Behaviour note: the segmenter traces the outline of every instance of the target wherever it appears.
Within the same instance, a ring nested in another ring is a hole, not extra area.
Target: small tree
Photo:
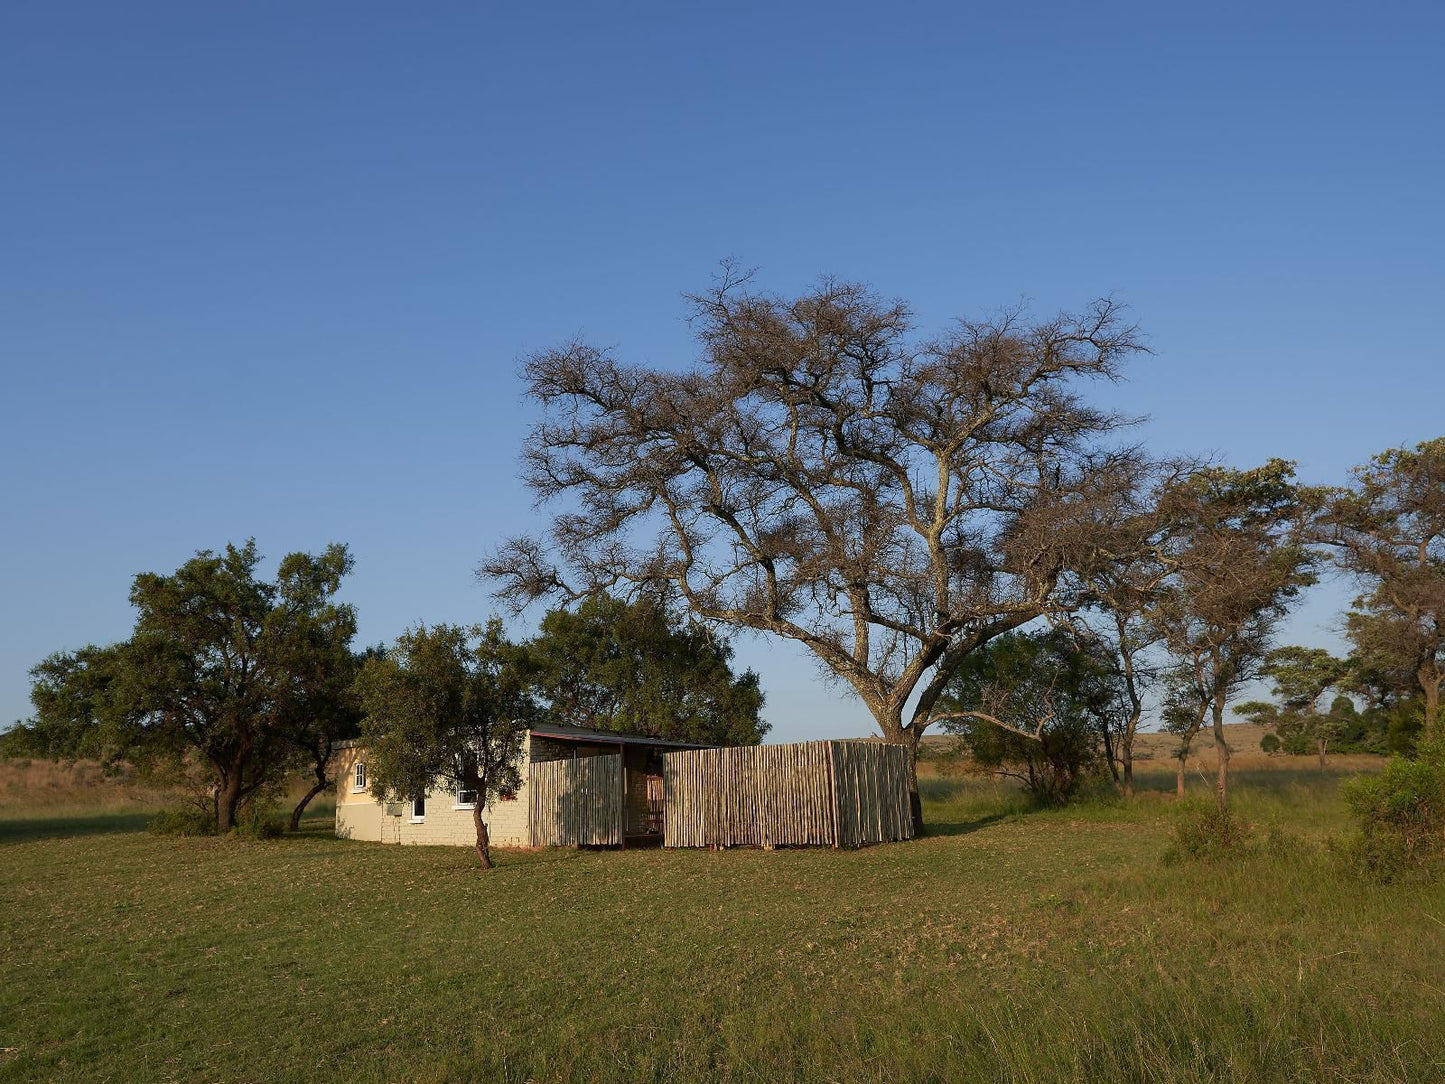
[[[556,721],[606,730],[630,731],[678,741],[724,745],[757,744],[770,728],[759,718],[764,699],[756,672],[749,670],[735,676],[730,664],[732,645],[695,620],[673,620],[661,602],[648,596],[629,602],[606,595],[592,595],[575,610],[555,609],[544,615],[538,636],[525,645],[531,688],[549,716]]]
[[[1292,463],[1274,459],[1260,467],[1243,471],[1212,467],[1196,471],[1172,488],[1162,504],[1177,525],[1168,553],[1173,568],[1169,588],[1155,613],[1167,645],[1176,662],[1174,683],[1183,690],[1178,700],[1191,708],[1181,718],[1194,718],[1194,710],[1208,710],[1212,715],[1217,758],[1216,801],[1221,812],[1226,806],[1230,749],[1224,734],[1225,709],[1230,698],[1257,673],[1268,652],[1274,631],[1301,589],[1314,581],[1312,556],[1302,538],[1307,495],[1295,485]],[[1185,738],[1185,748],[1203,720],[1202,714]]]
[[[1118,713],[1106,719],[1103,730],[1106,759],[1117,788],[1126,796],[1133,795],[1133,747],[1148,699],[1163,675],[1160,647],[1165,634],[1157,618],[1161,602],[1167,597],[1173,565],[1169,553],[1171,539],[1178,526],[1167,510],[1167,496],[1198,466],[1190,461],[1120,463],[1120,484],[1102,495],[1092,544],[1081,550],[1074,562],[1080,597],[1088,604],[1071,619],[1077,636],[1092,641],[1091,652],[1107,662],[1123,695]]]
[[[1089,651],[1063,629],[1037,634],[1013,633],[997,638],[958,667],[940,703],[944,729],[956,735],[977,766],[1019,780],[1038,803],[1053,806],[1070,800],[1089,776],[1104,771],[1103,734],[1107,719],[1119,710],[1124,693],[1109,660],[1096,650]]]
[[[370,791],[380,802],[422,799],[438,784],[472,797],[477,856],[482,870],[493,868],[484,811],[499,797],[519,790],[523,741],[534,710],[525,685],[524,668],[518,648],[506,641],[499,620],[484,627],[420,626],[403,634],[389,653],[367,659],[356,682],[363,712],[362,739],[367,744]]]
[[[1340,736],[1349,721],[1342,711],[1319,712],[1318,705],[1324,694],[1344,681],[1348,673],[1348,661],[1337,658],[1324,649],[1289,646],[1269,651],[1259,672],[1273,681],[1274,694],[1280,705],[1257,702],[1249,702],[1235,706],[1235,712],[1260,725],[1272,727],[1285,742],[1295,733],[1315,747],[1320,769],[1327,767],[1326,754],[1331,741]]]

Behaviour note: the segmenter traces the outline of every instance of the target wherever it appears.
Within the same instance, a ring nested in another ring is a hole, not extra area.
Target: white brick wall
[[[381,804],[369,795],[352,794],[337,805],[336,832],[338,836],[392,843],[467,846],[475,846],[476,836],[472,809],[458,809],[455,792],[438,788],[426,796],[424,821],[413,821],[411,802],[401,803],[401,817],[386,816]],[[491,845],[499,847],[526,847],[531,845],[526,787],[528,760],[525,754],[520,769],[523,786],[513,800],[492,802],[484,812]]]

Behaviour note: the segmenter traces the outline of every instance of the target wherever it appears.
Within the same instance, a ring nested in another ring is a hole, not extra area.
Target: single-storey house
[[[560,725],[531,727],[524,740],[520,791],[493,801],[483,812],[492,846],[527,847],[576,841],[580,831],[583,842],[616,845],[661,842],[663,829],[663,753],[706,747],[639,735]],[[437,789],[410,803],[379,803],[369,791],[366,748],[358,742],[340,743],[337,766],[336,833],[343,838],[405,844],[475,845],[474,794]],[[558,783],[562,775],[619,796],[596,809],[558,808],[560,792],[577,788]],[[596,758],[596,764],[566,764]]]
[[[670,847],[725,847],[858,846],[913,837],[909,803],[910,766],[906,749],[874,740],[851,739],[721,748],[681,743],[640,735],[556,725],[532,727],[524,739],[520,791],[498,797],[483,811],[491,843],[497,847],[662,845]],[[366,748],[350,742],[340,749],[336,826],[339,837],[388,843],[474,845],[474,795],[439,788],[411,802],[379,803],[369,793]]]

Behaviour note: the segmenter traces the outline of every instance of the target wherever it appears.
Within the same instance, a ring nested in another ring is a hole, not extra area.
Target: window
[[[456,793],[456,809],[467,809],[474,808],[477,802],[477,793],[476,789],[470,789],[459,783]],[[458,758],[456,775],[459,780],[464,779],[476,772],[475,758],[468,754],[464,754]]]
[[[412,820],[416,822],[425,820],[425,796],[414,798],[412,804]]]
[[[362,792],[366,790],[367,784],[366,768],[365,763],[361,761],[357,761],[355,765],[354,774],[354,781],[353,792]]]

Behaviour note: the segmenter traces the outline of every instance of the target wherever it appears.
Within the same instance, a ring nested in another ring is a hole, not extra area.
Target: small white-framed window
[[[412,802],[412,822],[421,822],[425,820],[425,803],[426,801],[425,796],[414,798]]]
[[[454,809],[473,809],[477,801],[477,792],[473,789],[467,789],[459,784],[456,793],[456,803]],[[475,768],[475,764],[469,764],[465,761],[470,758],[470,754],[462,754],[457,765],[457,778],[465,778],[468,768]]]
[[[364,761],[357,761],[354,768],[354,775],[353,792],[356,793],[364,792],[367,788],[367,783],[366,766]]]

